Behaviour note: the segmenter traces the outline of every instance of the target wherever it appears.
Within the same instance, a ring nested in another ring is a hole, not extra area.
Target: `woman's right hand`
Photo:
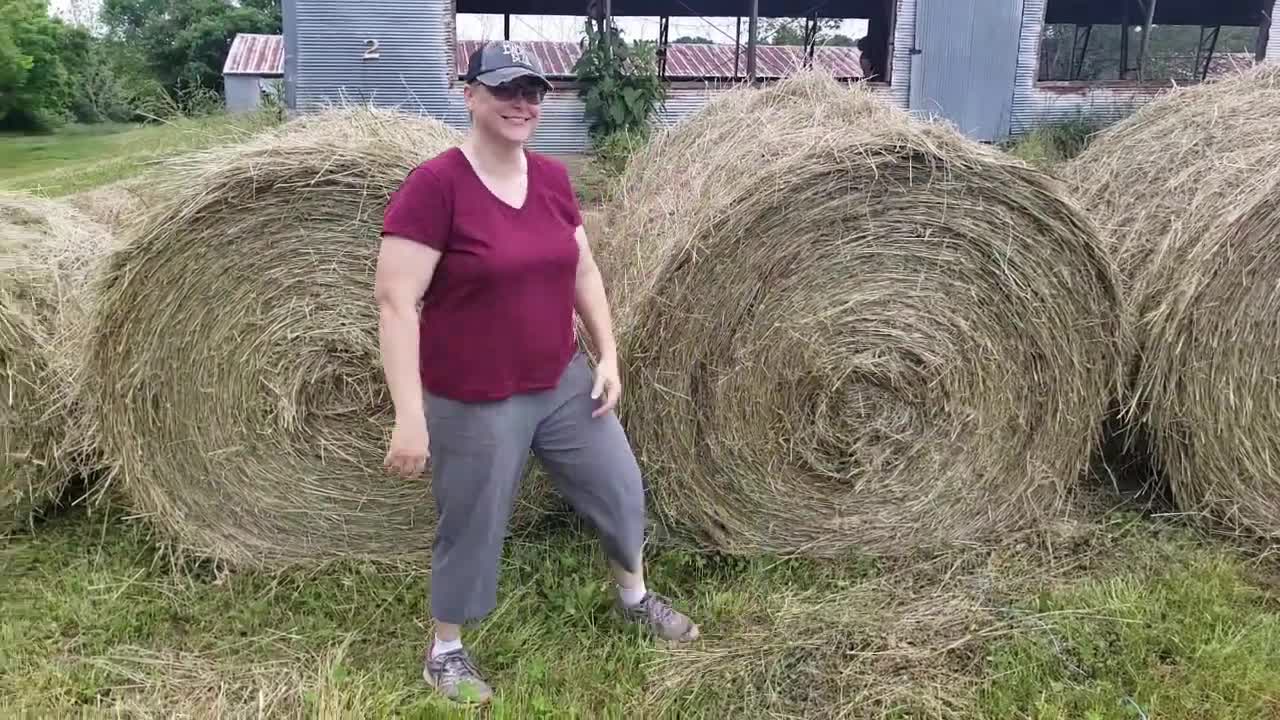
[[[421,475],[426,470],[426,463],[429,456],[429,437],[425,418],[417,421],[397,421],[393,430],[388,451],[383,466],[388,472],[407,478]]]

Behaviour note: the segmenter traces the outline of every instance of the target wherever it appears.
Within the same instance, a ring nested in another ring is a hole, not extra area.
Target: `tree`
[[[714,44],[710,39],[700,36],[682,36],[671,42],[674,44]]]
[[[758,35],[761,44],[776,46],[804,46],[804,19],[776,19],[763,21]],[[853,41],[843,35],[836,34],[842,23],[839,18],[818,19],[818,32],[816,38],[816,45],[854,45]]]
[[[75,41],[67,37],[68,26],[50,16],[47,2],[43,0],[0,0],[0,125],[28,129],[45,129],[65,122],[72,91],[72,81],[60,53],[74,46]]]
[[[189,86],[222,90],[221,69],[235,35],[239,33],[279,33],[281,29],[281,13],[279,0],[242,0],[239,5],[223,0],[104,0],[101,18],[111,37],[139,48],[151,70],[170,93],[176,95]]]

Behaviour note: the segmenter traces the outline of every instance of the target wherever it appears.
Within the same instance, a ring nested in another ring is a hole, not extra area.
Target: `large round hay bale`
[[[1232,528],[1274,537],[1280,534],[1280,405],[1280,336],[1276,322],[1280,309],[1280,69],[1265,66],[1229,78],[1171,92],[1104,132],[1065,171],[1079,198],[1103,230],[1120,267],[1126,320],[1132,329],[1126,416],[1139,440],[1150,443],[1157,466],[1181,509]]]
[[[25,524],[59,498],[69,481],[93,466],[92,433],[81,401],[79,363],[85,349],[91,306],[88,280],[94,268],[103,260],[112,243],[110,232],[64,203],[19,193],[0,193],[0,444],[0,534]]]
[[[737,90],[653,142],[629,167],[611,214],[611,257],[628,257],[613,279],[626,377],[623,414],[654,493],[654,505],[667,524],[723,551],[834,555],[854,548],[882,553],[997,539],[1012,531],[1035,528],[1057,510],[1086,467],[1105,405],[1118,377],[1118,309],[1113,272],[1090,225],[1051,177],[941,126],[919,122],[829,78],[808,75],[762,90]]]
[[[417,557],[431,548],[435,515],[427,478],[401,479],[385,475],[382,465],[393,423],[393,410],[381,367],[373,278],[385,203],[414,166],[462,140],[457,132],[434,120],[369,109],[337,109],[307,116],[244,144],[214,149],[175,160],[156,178],[163,201],[145,210],[140,223],[107,270],[90,360],[100,391],[101,442],[117,463],[125,500],[183,548],[241,565],[307,564],[348,556],[384,560]]]

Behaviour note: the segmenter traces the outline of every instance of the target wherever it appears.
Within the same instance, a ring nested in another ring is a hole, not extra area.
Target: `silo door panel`
[[[918,0],[911,70],[910,106],[913,113],[946,118],[966,134],[977,140],[992,141],[1006,137],[1009,128],[1023,11],[1023,0]]]

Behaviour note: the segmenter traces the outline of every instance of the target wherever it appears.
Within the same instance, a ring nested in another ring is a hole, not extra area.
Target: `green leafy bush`
[[[580,84],[579,95],[584,101],[586,115],[593,138],[607,137],[621,131],[643,132],[647,129],[654,110],[665,98],[665,88],[658,75],[655,44],[647,41],[636,41],[629,44],[623,40],[621,31],[612,27],[601,33],[589,20],[586,24],[583,51],[573,70]]]

